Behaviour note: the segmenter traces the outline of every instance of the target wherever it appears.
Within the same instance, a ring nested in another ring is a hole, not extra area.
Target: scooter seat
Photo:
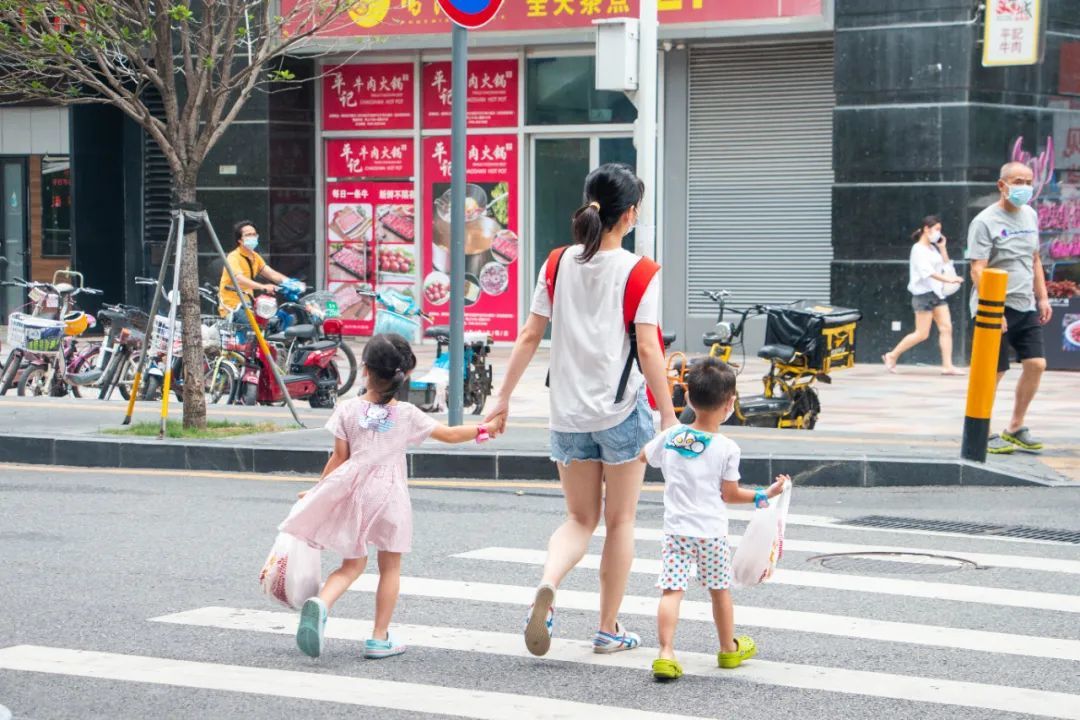
[[[432,326],[426,329],[424,333],[424,337],[433,339],[444,338],[449,338],[450,330],[448,326],[442,325],[437,326]]]
[[[795,358],[796,350],[792,346],[777,344],[771,344],[761,347],[758,352],[758,356],[764,359],[772,361],[773,360],[783,363],[789,363]]]
[[[338,343],[332,340],[319,340],[303,346],[303,350],[312,351],[324,351],[338,346]]]
[[[284,332],[285,339],[311,339],[316,337],[317,332],[315,326],[310,324],[300,324],[287,328]]]
[[[285,342],[287,338],[284,333],[275,333],[264,337],[267,342]]]
[[[662,337],[665,349],[669,347],[676,342],[677,336],[675,333],[665,333]]]

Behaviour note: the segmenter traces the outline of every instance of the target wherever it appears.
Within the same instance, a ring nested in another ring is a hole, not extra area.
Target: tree
[[[0,0],[0,96],[22,100],[43,100],[57,104],[102,103],[116,107],[140,125],[160,147],[171,168],[173,203],[194,202],[199,171],[206,158],[253,93],[297,81],[280,63],[286,55],[295,52],[325,28],[338,20],[357,0],[314,0],[288,3],[284,15],[276,14],[277,0]],[[184,398],[183,420],[186,427],[204,427],[206,422],[198,288],[197,243],[195,232],[186,235],[181,271],[180,314],[183,324]],[[164,117],[156,117],[148,108],[143,96],[152,87],[164,104]]]

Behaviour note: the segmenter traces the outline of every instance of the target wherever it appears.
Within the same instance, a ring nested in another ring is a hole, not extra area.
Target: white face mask
[[[249,250],[253,251],[257,248],[259,243],[259,239],[258,234],[254,236],[246,237],[243,240],[243,246]]]
[[[940,240],[941,236],[941,232],[936,230],[929,233],[929,239],[931,243],[936,243]]]

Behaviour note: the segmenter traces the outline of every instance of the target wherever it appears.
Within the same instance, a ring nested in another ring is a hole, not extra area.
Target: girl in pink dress
[[[329,609],[366,568],[369,543],[377,548],[379,573],[372,638],[365,642],[365,658],[385,658],[406,651],[388,635],[388,627],[399,594],[401,555],[411,550],[412,514],[407,484],[406,447],[424,442],[429,437],[444,443],[481,442],[502,432],[502,423],[453,427],[438,423],[411,404],[393,399],[417,363],[407,339],[395,334],[375,335],[364,349],[362,359],[367,391],[362,396],[340,403],[325,426],[335,435],[334,450],[317,485],[305,494],[278,529],[345,558],[339,568],[329,575],[318,596],[308,599],[302,607],[296,642],[305,655],[320,656]]]

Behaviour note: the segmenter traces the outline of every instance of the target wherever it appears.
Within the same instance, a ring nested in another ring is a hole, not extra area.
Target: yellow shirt
[[[266,266],[266,262],[258,253],[238,248],[228,254],[226,259],[229,267],[237,277],[244,277],[254,281]],[[223,318],[241,305],[239,294],[227,288],[232,285],[228,272],[223,268],[219,284],[219,313]],[[244,292],[245,297],[252,303],[253,296],[252,292]]]

